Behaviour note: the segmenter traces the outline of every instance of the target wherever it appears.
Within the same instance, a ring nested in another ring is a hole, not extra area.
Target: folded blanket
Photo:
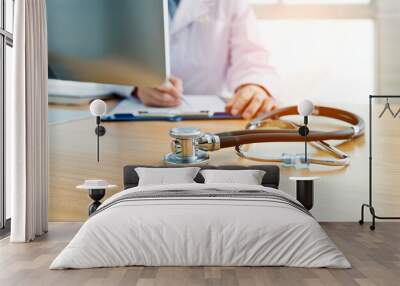
[[[228,199],[249,200],[253,199],[259,201],[266,201],[284,204],[291,206],[311,216],[308,210],[303,205],[296,201],[278,193],[272,189],[266,190],[254,190],[248,189],[231,191],[218,188],[206,188],[208,189],[196,190],[171,190],[157,191],[135,192],[129,192],[118,197],[112,199],[103,204],[97,211],[92,214],[93,216],[108,209],[120,203],[131,201],[139,201],[159,199],[164,199],[168,200],[172,199],[176,200],[199,199],[209,200],[210,199]]]

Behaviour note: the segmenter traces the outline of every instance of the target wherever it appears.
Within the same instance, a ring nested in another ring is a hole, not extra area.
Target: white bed
[[[295,199],[279,190],[262,186],[231,184],[192,184],[134,187],[115,195],[104,202],[96,214],[89,218],[69,244],[51,264],[50,269],[113,267],[141,265],[148,266],[276,266],[350,268],[350,263],[330,239],[318,223]],[[195,193],[201,196],[191,196]]]

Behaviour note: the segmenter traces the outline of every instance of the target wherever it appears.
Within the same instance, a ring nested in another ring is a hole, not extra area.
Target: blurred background
[[[284,96],[281,97],[284,102],[292,102],[306,96],[315,99],[323,97],[321,101],[336,102],[367,102],[367,95],[373,93],[397,93],[400,89],[400,60],[396,53],[400,50],[400,1],[396,0],[250,0],[254,7],[259,20],[260,37],[270,51],[270,59],[277,69],[282,79]],[[4,0],[5,4],[1,5],[4,27],[2,34],[7,35],[4,56],[0,59],[5,63],[4,84],[6,93],[10,92],[9,76],[12,66],[13,0]]]
[[[368,94],[400,94],[400,59],[398,55],[400,48],[400,0],[250,0],[259,20],[260,37],[269,50],[271,63],[275,66],[282,79],[283,90],[280,98],[283,104],[293,104],[305,97],[312,99],[317,103],[332,104],[340,107],[355,104],[368,104]],[[13,12],[14,0],[0,0],[0,58],[1,62],[0,73],[0,145],[4,140],[3,129],[4,125],[3,114],[5,106],[4,98],[11,92],[11,72],[13,64],[12,52],[13,40]],[[4,192],[1,182],[0,205],[11,197]],[[77,117],[88,116],[88,112],[78,112]],[[10,216],[0,211],[0,215]],[[4,160],[0,153],[0,161]],[[52,118],[51,111],[48,118]]]
[[[367,103],[369,94],[376,93],[399,93],[400,87],[400,60],[396,52],[400,50],[400,1],[392,0],[252,0],[259,20],[261,36],[271,53],[271,61],[275,66],[280,74],[283,84],[283,101],[292,103],[303,97],[308,97],[318,102],[335,103]]]

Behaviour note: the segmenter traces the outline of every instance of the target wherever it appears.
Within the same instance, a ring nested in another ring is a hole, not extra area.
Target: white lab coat
[[[247,0],[182,0],[170,25],[170,47],[171,73],[183,79],[185,94],[221,94],[226,90],[233,92],[243,84],[252,83],[262,85],[275,97],[277,92],[277,77],[273,69],[268,63],[268,52],[259,42],[255,15]]]

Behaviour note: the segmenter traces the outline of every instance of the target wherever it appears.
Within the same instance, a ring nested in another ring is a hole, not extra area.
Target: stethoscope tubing
[[[262,132],[253,132],[257,130],[252,130],[251,133],[245,133],[242,135],[235,135],[235,133],[229,135],[225,133],[221,137],[221,133],[216,135],[220,137],[220,144],[221,148],[228,148],[237,146],[242,145],[258,143],[286,142],[302,142],[305,140],[304,137],[297,132],[293,132],[293,130],[265,130]],[[354,135],[354,131],[351,129],[346,129],[342,130],[329,132],[311,131],[307,136],[307,142],[330,140],[347,140]]]
[[[285,142],[302,142],[306,139],[298,132],[299,125],[291,121],[285,121],[294,129],[254,129],[263,124],[267,118],[262,119],[258,119],[248,124],[245,130],[227,132],[219,133],[221,148],[235,147],[236,154],[243,158],[263,162],[285,163],[284,155],[274,155],[242,151],[243,145],[258,143]],[[345,111],[341,111],[340,115],[332,116],[333,118],[351,123],[358,123],[358,129],[353,127],[341,130],[328,132],[318,131],[311,131],[306,138],[309,143],[334,155],[336,159],[309,157],[306,163],[329,166],[346,166],[350,164],[350,156],[325,141],[328,140],[343,140],[347,141],[352,140],[362,135],[364,130],[364,121],[358,116]],[[290,108],[283,112],[285,116],[287,112]]]
[[[236,154],[240,157],[246,159],[260,162],[279,163],[284,163],[284,159],[280,156],[274,155],[268,155],[257,153],[257,155],[253,155],[252,153],[241,150],[241,148],[244,146],[240,145],[235,147]],[[347,157],[339,159],[326,159],[310,157],[307,159],[307,163],[319,165],[330,166],[335,167],[341,167],[348,166],[350,163],[350,157]]]

